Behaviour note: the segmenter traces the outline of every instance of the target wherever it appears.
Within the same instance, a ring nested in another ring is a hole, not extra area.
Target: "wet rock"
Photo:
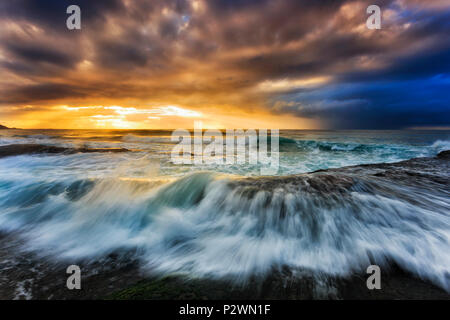
[[[437,156],[438,159],[450,160],[450,150],[448,150],[440,152]]]
[[[86,153],[96,153],[94,152],[105,153],[109,152],[116,153],[127,152],[130,150],[123,148],[71,148],[52,146],[36,144],[14,144],[12,145],[0,146],[0,158],[11,156],[23,155],[30,154],[63,154]]]

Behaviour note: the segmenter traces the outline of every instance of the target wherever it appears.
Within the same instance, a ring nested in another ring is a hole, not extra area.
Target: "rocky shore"
[[[36,144],[14,144],[10,145],[0,146],[0,158],[12,156],[24,155],[31,154],[63,154],[86,153],[108,153],[106,152],[117,153],[127,152],[130,150],[123,148],[71,148],[52,146]]]
[[[271,271],[270,276],[250,278],[246,283],[239,285],[232,281],[201,278],[196,279],[170,275],[163,276],[142,270],[134,252],[116,252],[95,261],[82,261],[68,260],[56,262],[41,253],[29,252],[23,249],[25,245],[19,234],[3,232],[0,236],[0,299],[441,299],[450,300],[450,294],[443,289],[406,271],[392,261],[387,268],[383,268],[381,278],[382,288],[378,290],[368,290],[366,284],[368,275],[364,273],[355,273],[347,277],[332,277],[304,270],[294,270],[288,267]],[[251,188],[269,190],[280,187],[289,188],[294,186],[302,188],[311,194],[328,192],[331,197],[344,197],[356,187],[361,188],[360,180],[384,182],[378,185],[388,188],[377,192],[391,192],[388,185],[403,185],[432,188],[438,188],[449,191],[450,181],[450,151],[445,151],[433,158],[418,158],[396,163],[363,165],[319,171],[313,173],[284,177],[261,178],[257,179],[249,178],[232,181],[234,183]],[[27,153],[63,153],[84,152],[83,149],[71,149],[34,145],[0,146],[0,156],[9,156]],[[82,272],[82,289],[70,291],[66,287],[66,267],[71,264],[80,265]]]

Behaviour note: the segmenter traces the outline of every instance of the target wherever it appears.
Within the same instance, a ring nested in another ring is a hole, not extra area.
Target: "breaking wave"
[[[55,261],[96,261],[111,253],[124,253],[123,262],[133,256],[146,271],[162,273],[179,273],[192,277],[227,278],[242,284],[255,276],[267,276],[275,269],[305,270],[321,276],[342,277],[362,272],[372,263],[386,267],[395,265],[450,292],[450,175],[448,160],[433,158],[441,151],[450,149],[449,133],[379,133],[293,132],[286,137],[280,137],[280,170],[277,177],[260,177],[259,167],[249,165],[235,165],[227,167],[177,166],[170,163],[171,142],[168,132],[126,131],[31,131],[27,132],[0,133],[0,145],[17,144],[36,144],[70,148],[126,148],[130,152],[112,153],[71,153],[0,155],[0,232],[11,232],[24,238],[23,250],[30,250]],[[419,159],[394,163],[413,158]]]
[[[166,273],[180,273],[196,277],[226,277],[244,283],[250,276],[265,275],[274,268],[291,267],[332,276],[346,276],[354,272],[360,272],[373,263],[383,266],[393,263],[423,279],[428,280],[450,292],[450,191],[448,187],[448,172],[441,177],[418,184],[404,176],[388,179],[378,175],[355,174],[351,171],[333,171],[286,177],[235,179],[220,177],[210,173],[197,173],[172,181],[110,178],[38,182],[0,179],[0,230],[5,231],[19,231],[27,240],[27,249],[50,253],[56,259],[73,258],[90,259],[121,250],[132,250],[145,269]]]

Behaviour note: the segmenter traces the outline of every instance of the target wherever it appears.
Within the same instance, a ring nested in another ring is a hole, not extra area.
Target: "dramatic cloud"
[[[273,125],[292,128],[375,128],[440,127],[450,126],[450,7],[448,1],[388,0],[377,1],[383,12],[381,31],[366,29],[366,8],[374,1],[362,0],[150,0],[146,1],[126,0],[64,1],[0,0],[0,121],[16,126],[53,126],[55,119],[61,119],[57,125],[73,127],[105,126],[120,127],[178,127],[199,117],[210,126]],[[82,29],[71,31],[66,28],[66,8],[72,4],[80,5],[82,15]],[[101,110],[88,106],[105,106]]]

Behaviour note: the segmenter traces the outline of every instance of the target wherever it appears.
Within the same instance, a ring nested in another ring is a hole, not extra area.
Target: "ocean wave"
[[[153,136],[138,136],[130,134],[129,134],[122,137],[122,141],[131,143],[152,144],[164,143],[167,144],[174,144],[170,139],[170,137]]]
[[[42,134],[15,134],[17,135],[13,135],[13,137],[22,138],[35,139],[39,140],[56,139],[60,138],[60,136],[54,135],[53,136]]]
[[[440,151],[450,150],[450,141],[446,140],[436,140],[431,146],[431,148],[435,149],[437,153],[442,152]]]
[[[93,258],[119,250],[132,249],[145,268],[163,273],[180,273],[195,277],[229,278],[241,283],[256,275],[264,276],[275,268],[290,267],[332,276],[347,276],[355,272],[363,272],[368,265],[377,264],[383,267],[393,263],[422,279],[426,279],[450,292],[450,204],[449,199],[447,161],[434,159],[424,159],[417,162],[364,166],[286,177],[235,179],[219,177],[210,173],[195,173],[171,182],[110,178],[54,183],[50,182],[0,181],[0,229],[20,231],[28,239],[27,248],[42,253],[50,253],[55,258]]]
[[[297,140],[296,143],[298,149],[305,151],[312,151],[339,152],[372,152],[385,150],[386,151],[390,150],[393,151],[405,151],[411,149],[411,146],[388,144],[373,144],[351,143],[332,142],[328,141],[308,140]]]

